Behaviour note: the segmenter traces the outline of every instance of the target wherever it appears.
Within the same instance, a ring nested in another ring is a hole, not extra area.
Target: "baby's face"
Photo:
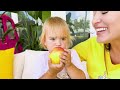
[[[59,32],[57,32],[57,34],[49,31],[47,32],[46,33],[46,37],[45,44],[48,50],[51,52],[54,47],[61,47],[65,49],[69,48],[68,47],[68,40],[67,35],[64,35]]]

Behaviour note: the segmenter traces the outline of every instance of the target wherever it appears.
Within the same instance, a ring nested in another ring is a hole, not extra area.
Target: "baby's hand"
[[[60,60],[60,64],[52,64],[52,61],[50,59],[48,62],[49,68],[49,72],[53,75],[57,75],[57,73],[59,73],[64,67],[64,65]]]
[[[65,49],[65,51],[61,54],[60,59],[60,61],[64,63],[65,65],[65,67],[70,67],[68,66],[72,65],[71,60],[71,51],[67,49]]]

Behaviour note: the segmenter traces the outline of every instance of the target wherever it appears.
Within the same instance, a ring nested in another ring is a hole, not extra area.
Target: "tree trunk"
[[[85,11],[85,17],[84,28],[84,38],[85,36],[86,24],[87,15],[87,11]]]

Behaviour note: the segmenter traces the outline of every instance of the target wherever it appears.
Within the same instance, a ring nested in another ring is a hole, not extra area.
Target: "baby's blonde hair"
[[[42,32],[40,38],[40,45],[45,49],[47,49],[45,45],[45,41],[46,33],[48,30],[51,30],[52,33],[58,34],[62,36],[63,35],[67,34],[66,37],[67,35],[68,43],[68,48],[70,48],[73,44],[72,40],[74,40],[74,39],[70,34],[70,30],[68,24],[67,25],[66,21],[59,17],[51,17],[47,19],[44,23],[42,28]],[[64,33],[61,33],[62,30],[64,30]]]

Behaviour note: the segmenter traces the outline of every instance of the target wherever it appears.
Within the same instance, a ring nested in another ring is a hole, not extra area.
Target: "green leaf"
[[[5,39],[6,35],[7,35],[12,31],[15,29],[10,29],[8,30],[3,34],[2,39],[2,43]]]
[[[8,12],[19,13],[19,11],[6,11]]]
[[[42,11],[42,21],[44,22],[47,18],[51,17],[51,11]]]
[[[31,16],[36,20],[37,20],[39,16],[40,19],[42,15],[40,14],[42,14],[41,11],[27,11],[30,16]]]

